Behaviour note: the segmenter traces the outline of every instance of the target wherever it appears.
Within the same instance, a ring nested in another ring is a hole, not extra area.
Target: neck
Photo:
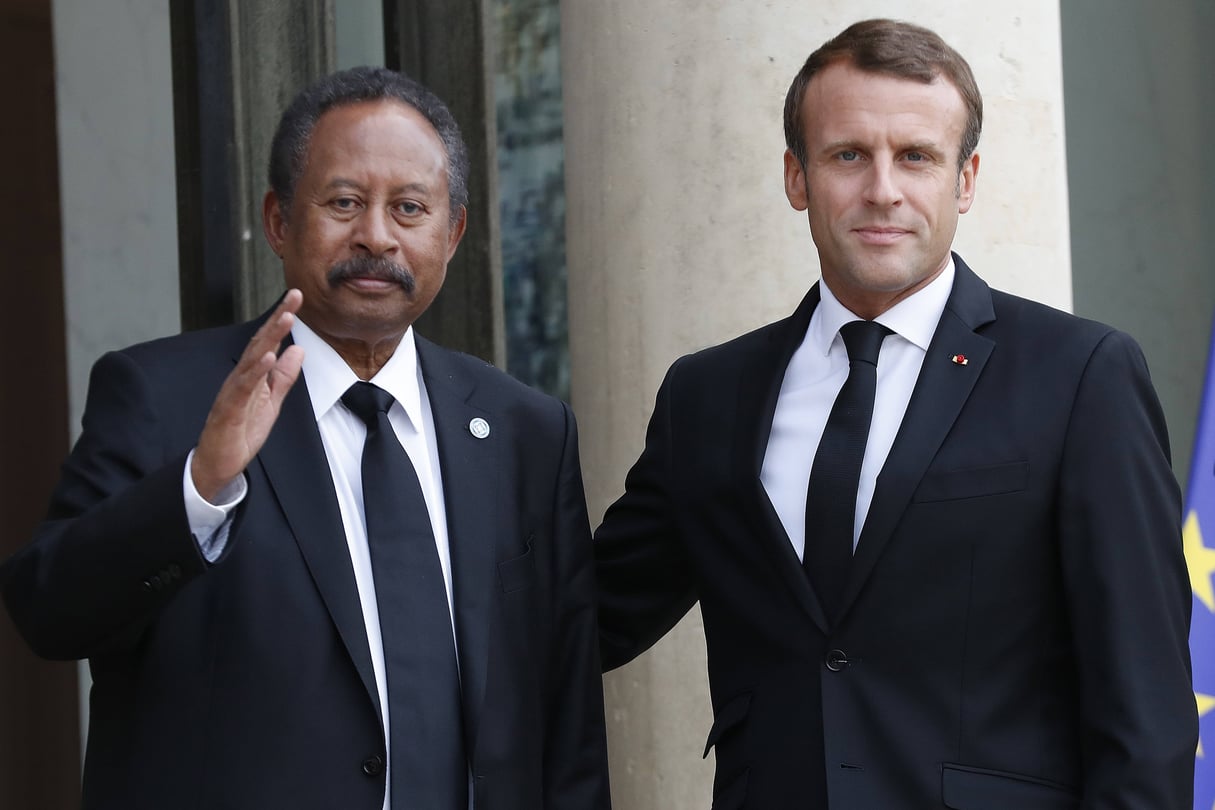
[[[333,348],[361,380],[368,381],[378,373],[394,354],[404,335],[397,335],[377,341],[371,342],[349,339],[339,339],[326,335],[322,335],[323,339]]]

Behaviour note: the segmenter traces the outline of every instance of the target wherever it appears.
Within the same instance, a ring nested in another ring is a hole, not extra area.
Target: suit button
[[[164,583],[159,575],[153,575],[147,580],[147,584],[154,590],[160,590],[164,587]]]
[[[384,763],[380,756],[373,756],[364,760],[362,764],[362,769],[365,774],[373,777],[381,775],[384,770]]]
[[[828,652],[825,659],[825,664],[828,669],[833,672],[840,672],[848,666],[849,662],[846,654],[840,650],[836,649]]]

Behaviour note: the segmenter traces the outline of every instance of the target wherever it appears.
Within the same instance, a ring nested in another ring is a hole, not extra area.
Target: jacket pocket
[[[1023,491],[1028,487],[1029,465],[1026,461],[1008,463],[929,473],[923,478],[913,497],[914,502],[929,502],[961,499],[1012,493]]]
[[[529,587],[535,579],[536,571],[532,546],[534,535],[528,537],[526,551],[520,556],[500,562],[498,566],[499,580],[504,593],[511,593]]]
[[[708,735],[702,758],[707,757],[708,753],[727,732],[745,719],[749,711],[751,694],[747,692],[735,696],[725,703],[719,711],[715,712],[713,724]]]
[[[747,794],[748,769],[741,755],[739,734],[743,731],[740,727],[748,717],[751,698],[751,693],[747,692],[735,696],[726,702],[715,712],[714,721],[707,738],[703,756],[707,757],[710,749],[715,749],[716,756],[712,810],[737,810],[742,807]]]
[[[954,810],[1077,810],[1080,805],[1079,797],[1064,785],[1026,775],[946,763],[942,768],[942,798],[945,806]]]

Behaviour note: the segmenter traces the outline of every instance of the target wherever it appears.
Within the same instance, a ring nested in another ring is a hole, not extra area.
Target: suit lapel
[[[872,502],[862,530],[840,609],[841,621],[856,598],[900,520],[915,490],[962,409],[992,352],[995,342],[974,332],[979,327],[994,320],[990,289],[954,254],[955,274],[954,286],[927,353],[901,425],[886,461],[878,477]],[[954,355],[965,355],[966,365],[954,362]]]
[[[773,564],[797,600],[819,628],[826,632],[829,625],[825,614],[814,595],[783,525],[762,484],[761,473],[779,394],[789,362],[805,336],[811,316],[819,301],[818,284],[810,290],[792,316],[777,325],[764,336],[766,341],[757,355],[745,358],[740,377],[736,415],[739,429],[735,431],[734,468],[738,477],[735,488],[742,493],[757,535],[770,545]]]
[[[500,449],[507,440],[508,423],[474,404],[475,380],[454,359],[456,355],[418,336],[417,348],[433,416],[443,485],[452,568],[453,596],[467,751],[475,751],[476,730],[486,683],[496,564],[496,527],[502,525],[498,515],[499,501]],[[479,417],[487,421],[491,432],[484,438],[476,438],[470,430],[470,421]]]
[[[380,708],[363,615],[343,526],[326,457],[305,381],[301,376],[285,398],[276,424],[257,458],[280,505],[322,598],[372,701]]]

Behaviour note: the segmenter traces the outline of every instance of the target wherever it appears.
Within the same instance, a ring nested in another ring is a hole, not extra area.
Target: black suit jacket
[[[185,461],[221,383],[248,342],[255,323],[158,340],[104,356],[93,369],[82,434],[66,464],[47,519],[32,543],[0,568],[4,598],[17,625],[36,652],[55,659],[89,658],[93,677],[84,788],[85,808],[378,808],[383,800],[385,747],[367,637],[334,491],[304,379],[290,391],[269,440],[246,471],[249,487],[222,559],[209,567],[189,534],[181,490]],[[607,808],[609,804],[589,534],[572,414],[564,404],[527,388],[483,362],[417,339],[418,353],[433,411],[448,518],[466,739],[477,809]],[[474,416],[488,420],[490,436],[476,439],[467,427]]]
[[[595,537],[602,648],[606,667],[621,665],[648,647],[699,599],[703,616],[715,720],[707,742],[716,752],[715,810],[772,808],[1022,810],[1033,808],[1189,808],[1197,730],[1187,647],[1190,595],[1180,539],[1180,494],[1170,471],[1165,426],[1141,353],[1129,336],[1010,295],[992,291],[955,256],[957,277],[893,447],[879,477],[835,626],[829,625],[759,478],[781,380],[819,299],[816,286],[791,318],[675,362],[660,389],[643,453]]]

